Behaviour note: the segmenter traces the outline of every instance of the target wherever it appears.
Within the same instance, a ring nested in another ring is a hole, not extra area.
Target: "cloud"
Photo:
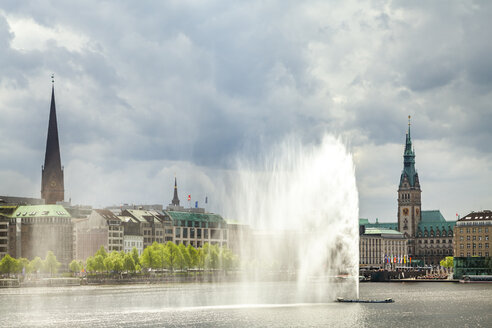
[[[211,2],[180,1],[147,3],[87,1],[52,5],[39,2],[6,0],[0,6],[0,134],[3,145],[0,149],[0,194],[23,193],[36,196],[45,143],[50,93],[50,75],[54,72],[62,158],[66,171],[67,187],[74,201],[103,205],[121,202],[156,201],[164,198],[162,184],[171,183],[174,175],[166,170],[169,165],[180,172],[179,178],[203,194],[213,190],[214,179],[209,173],[223,178],[231,170],[236,156],[252,156],[294,134],[306,144],[319,142],[326,132],[341,136],[356,159],[361,211],[361,216],[392,218],[396,212],[395,195],[401,167],[401,150],[409,114],[413,117],[412,134],[416,141],[417,163],[428,202],[446,211],[465,211],[490,203],[492,194],[485,192],[478,202],[473,196],[478,181],[492,182],[488,171],[481,173],[492,152],[491,67],[489,38],[491,5],[487,3],[378,2],[334,1],[287,2],[283,1]],[[448,200],[430,194],[442,194],[439,188],[450,188],[461,174],[460,189]],[[429,163],[445,160],[447,164],[438,175]],[[474,158],[466,165],[453,158]]]

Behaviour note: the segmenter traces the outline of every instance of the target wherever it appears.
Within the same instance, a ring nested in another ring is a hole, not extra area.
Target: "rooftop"
[[[461,218],[457,221],[475,221],[492,220],[492,211],[488,210],[482,210],[484,211],[476,212],[472,212]]]
[[[71,218],[71,216],[62,205],[29,205],[27,206],[20,206],[12,213],[11,217],[31,217],[29,218],[36,217],[64,217]]]
[[[167,211],[164,213],[166,213],[174,220],[196,221],[213,222],[224,222],[225,224],[225,221],[220,215],[211,213],[203,213],[189,212],[171,211]]]

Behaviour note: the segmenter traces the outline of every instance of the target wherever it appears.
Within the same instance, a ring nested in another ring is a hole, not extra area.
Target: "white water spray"
[[[253,160],[242,158],[238,160],[238,168],[239,176],[235,178],[229,201],[224,214],[250,226],[254,229],[258,229],[245,248],[252,250],[247,266],[251,268],[253,260],[261,270],[295,271],[299,292],[296,296],[297,301],[313,301],[322,302],[331,299],[341,292],[347,297],[358,297],[358,196],[352,158],[342,143],[332,136],[325,136],[318,145],[304,145],[293,137],[288,140],[265,151]],[[323,280],[323,287],[312,284]]]

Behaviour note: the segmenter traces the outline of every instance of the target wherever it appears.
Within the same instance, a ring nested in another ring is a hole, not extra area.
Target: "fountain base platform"
[[[394,303],[394,300],[390,298],[388,298],[384,300],[371,300],[353,299],[346,299],[339,297],[335,300],[338,302],[355,303]]]

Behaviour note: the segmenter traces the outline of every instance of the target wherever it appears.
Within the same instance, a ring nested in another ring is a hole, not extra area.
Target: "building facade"
[[[172,219],[174,232],[174,242],[178,244],[182,243],[186,245],[190,244],[194,247],[201,247],[206,243],[222,246],[228,246],[228,227],[226,222],[220,215],[211,213],[205,213],[204,209],[198,208],[193,209],[187,209],[187,211],[165,211],[166,214]]]
[[[403,233],[391,229],[379,228],[366,228],[362,226],[360,237],[359,250],[359,262],[360,268],[377,269],[387,268],[393,265],[402,267],[410,264],[410,257],[408,253],[407,242],[408,242]],[[398,263],[394,263],[394,259],[398,259]]]
[[[69,264],[73,258],[73,229],[70,214],[60,205],[33,205],[31,206],[20,206],[15,209],[11,216],[9,224],[9,234],[13,235],[9,242],[9,254],[17,258],[24,257],[31,260],[37,257],[44,258],[48,251],[52,251],[58,260],[62,265],[62,270],[67,270]]]
[[[74,219],[75,258],[78,260],[86,260],[89,256],[93,256],[102,245],[108,252],[117,251],[122,251],[124,247],[123,239],[124,237],[124,227],[122,221],[114,214],[108,210],[97,209],[92,211],[91,214],[85,219]]]
[[[455,257],[491,257],[490,245],[492,234],[492,211],[488,210],[477,212],[472,212],[463,217],[458,220],[454,229],[454,236],[455,240],[454,247],[454,253]]]
[[[140,256],[143,252],[143,236],[135,235],[125,234],[123,238],[124,250],[125,254],[130,252],[135,248],[136,248]]]

